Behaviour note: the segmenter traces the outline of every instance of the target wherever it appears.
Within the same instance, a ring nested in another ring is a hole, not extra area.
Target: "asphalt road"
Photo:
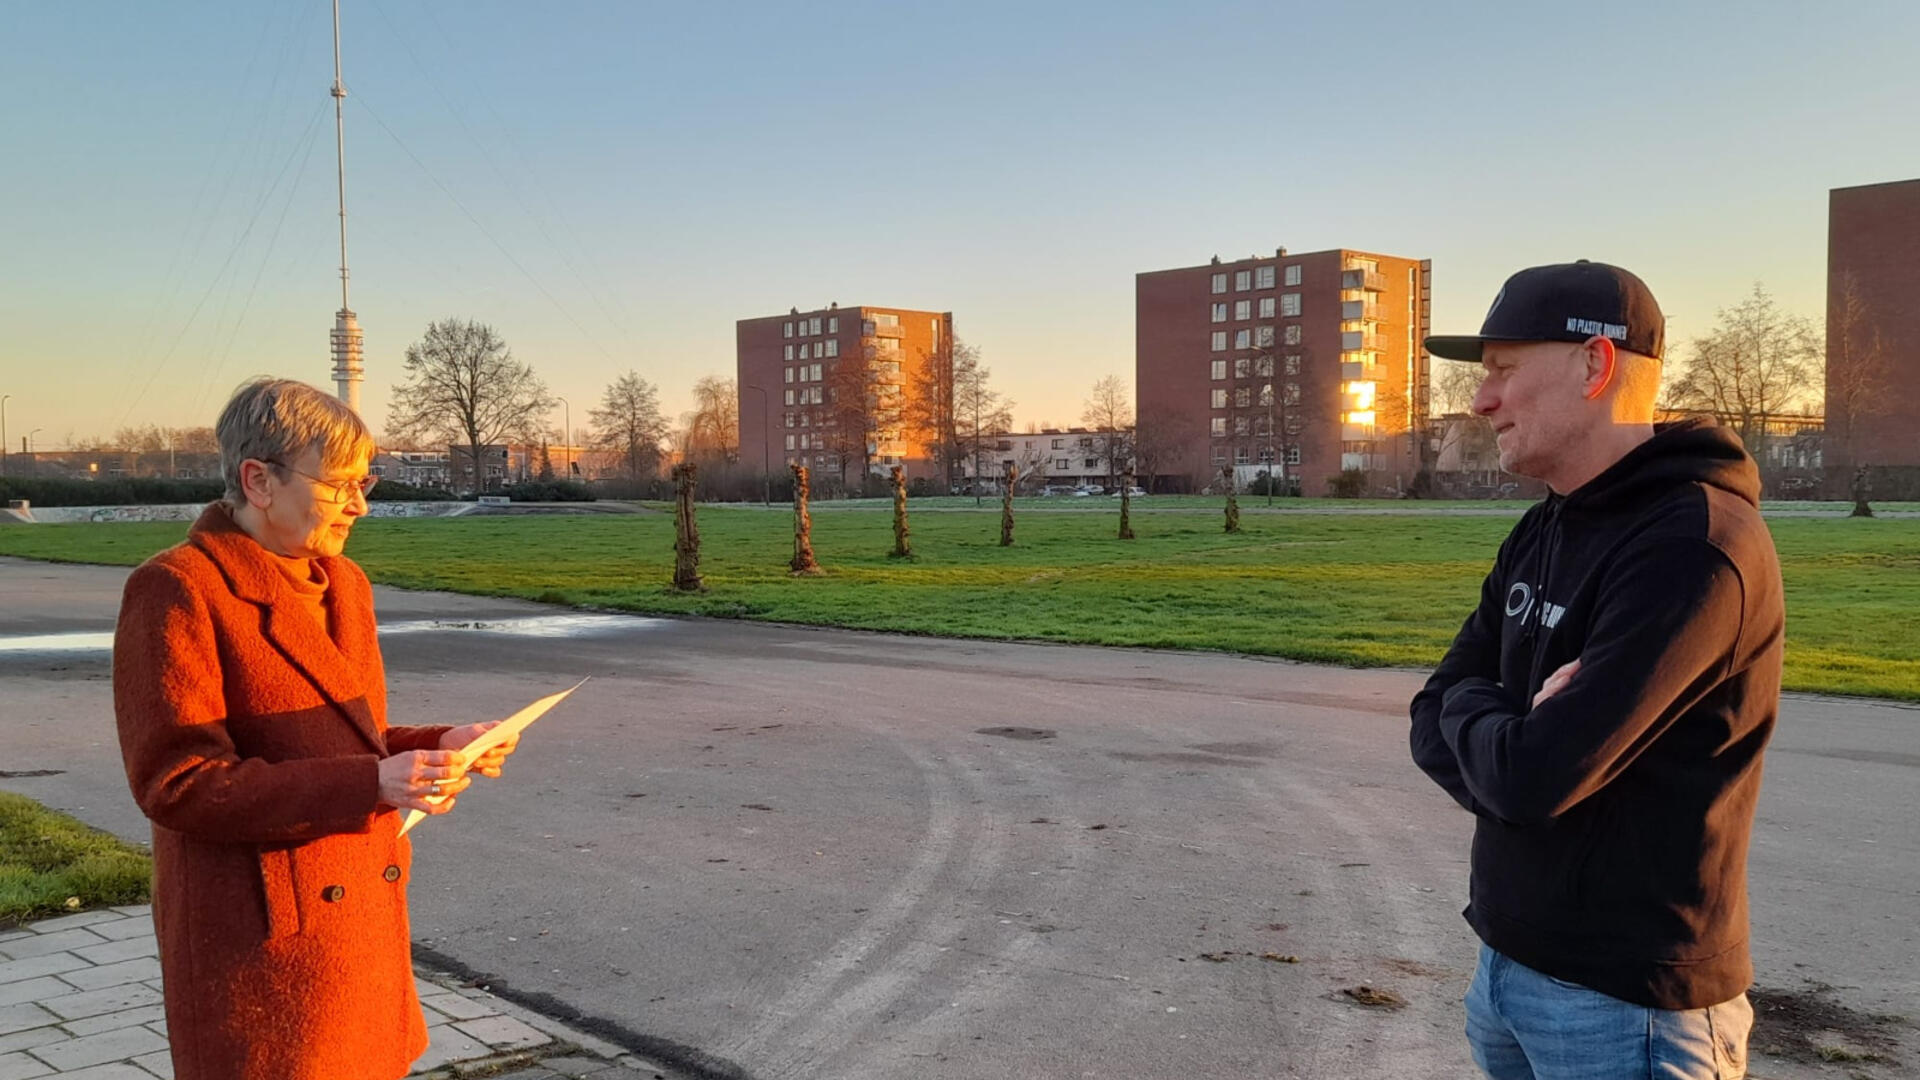
[[[1337,669],[1231,656],[952,641],[729,622],[581,617],[529,604],[379,589],[394,723],[492,719],[589,674],[594,679],[533,730],[502,781],[479,781],[453,812],[416,829],[415,940],[498,986],[592,1016],[701,1072],[759,1078],[1092,1078],[1469,1076],[1460,1006],[1475,946],[1461,919],[1470,820],[1405,760],[1405,706],[1420,673]],[[1872,1013],[1920,1017],[1920,709],[1791,696],[1769,762],[1752,863],[1759,984]],[[147,837],[119,769],[102,632],[110,631],[125,570],[0,560],[0,783],[130,838]],[[1761,1056],[1755,1076],[1849,1075]],[[1392,992],[1405,1008],[1363,1007],[1342,992],[1360,985]],[[1860,1076],[1891,1076],[1916,1063],[1909,1032],[1904,1066],[1853,1065]]]

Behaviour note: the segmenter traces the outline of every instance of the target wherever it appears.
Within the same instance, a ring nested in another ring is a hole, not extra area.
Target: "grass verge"
[[[1012,549],[998,547],[998,514],[955,507],[912,516],[914,559],[890,559],[890,514],[880,506],[816,514],[813,543],[826,575],[806,580],[787,576],[792,517],[781,509],[702,507],[704,594],[671,592],[673,525],[670,515],[366,520],[356,528],[348,552],[380,583],[652,614],[687,614],[966,637],[1219,650],[1359,666],[1430,666],[1444,653],[1514,517],[1412,514],[1246,514],[1239,534],[1224,534],[1219,517],[1184,503],[1178,512],[1136,510],[1136,541],[1115,538],[1115,512],[1020,510]],[[1920,699],[1920,523],[1916,519],[1777,518],[1769,522],[1781,557],[1790,616],[1785,686],[1796,691]],[[130,565],[185,535],[183,523],[18,526],[0,530],[0,554]]]
[[[39,918],[103,906],[144,903],[151,897],[151,859],[146,852],[15,793],[0,792],[0,930]]]

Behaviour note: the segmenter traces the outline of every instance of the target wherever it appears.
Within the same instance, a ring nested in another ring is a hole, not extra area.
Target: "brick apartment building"
[[[861,461],[869,459],[873,473],[885,476],[892,465],[903,465],[909,477],[933,477],[935,470],[927,446],[929,437],[900,419],[925,363],[952,345],[952,313],[834,304],[822,309],[738,321],[736,327],[741,463],[755,469],[765,464],[777,473],[789,464],[806,464],[821,482],[844,473],[850,486],[858,486]],[[835,408],[839,393],[858,390],[839,376],[843,359],[865,356],[872,361],[869,388],[880,412],[896,419],[864,436],[847,422],[847,410]]]
[[[1828,497],[1846,497],[1856,466],[1870,467],[1874,497],[1920,499],[1920,398],[1912,390],[1920,380],[1920,203],[1920,179],[1831,189],[1829,207],[1825,472]],[[1859,318],[1847,319],[1849,287]],[[1868,377],[1848,388],[1865,367]]]
[[[1292,255],[1283,248],[1270,255],[1136,275],[1136,380],[1140,468],[1163,490],[1204,488],[1231,466],[1242,485],[1276,463],[1303,495],[1323,495],[1344,469],[1364,470],[1373,489],[1404,489],[1419,471],[1427,413],[1430,262],[1342,249]]]

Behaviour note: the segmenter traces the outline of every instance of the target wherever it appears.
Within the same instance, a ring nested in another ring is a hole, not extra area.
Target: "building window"
[[[1211,292],[1214,294],[1224,294],[1227,290],[1227,277],[1225,273],[1214,273],[1211,278]]]
[[[829,357],[835,357],[839,355],[838,345],[838,341],[834,339],[830,339],[822,343],[824,354]]]
[[[1288,465],[1296,466],[1301,464],[1301,451],[1299,445],[1289,445],[1286,450],[1286,461]]]
[[[1302,282],[1301,266],[1297,265],[1292,265],[1285,268],[1284,280],[1284,284],[1288,286],[1299,286]]]
[[[1246,357],[1240,357],[1235,359],[1234,364],[1235,377],[1241,379],[1248,378],[1250,374],[1250,359]]]
[[[1266,383],[1261,386],[1258,400],[1258,404],[1263,407],[1269,407],[1273,405],[1274,401],[1273,387],[1271,383]]]
[[[1228,314],[1228,305],[1224,302],[1216,302],[1211,305],[1211,321],[1217,323],[1227,322]]]
[[[812,403],[817,405],[823,403],[823,399],[824,387],[817,385],[810,387]],[[815,365],[815,378],[818,379],[819,375],[818,365]]]
[[[1296,382],[1288,382],[1285,386],[1285,403],[1288,405],[1299,405],[1301,398],[1301,390],[1300,385]]]
[[[1262,289],[1272,289],[1275,284],[1275,266],[1268,265],[1256,268],[1256,287]]]
[[[1234,276],[1234,285],[1235,291],[1248,291],[1251,287],[1251,280],[1252,276],[1250,271],[1242,270],[1236,272]]]
[[[1239,437],[1245,437],[1249,435],[1250,429],[1250,418],[1244,416],[1234,417],[1234,434]]]
[[[838,334],[838,320],[837,316],[830,316],[827,320],[827,332],[830,334]]]
[[[1225,409],[1227,406],[1227,390],[1223,388],[1216,388],[1211,391],[1211,407],[1215,409]]]
[[[1304,419],[1296,415],[1287,418],[1284,425],[1287,434],[1296,436],[1300,434],[1304,426]]]
[[[1211,434],[1215,437],[1224,437],[1226,433],[1226,418],[1222,417],[1215,417],[1211,419]]]
[[[788,433],[785,437],[785,449],[790,452],[796,450],[796,436]]]
[[[1051,441],[1051,449],[1056,450],[1064,449],[1066,440],[1057,438]]]
[[[1256,358],[1256,374],[1262,377],[1272,377],[1274,370],[1274,363],[1272,355],[1267,355]]]
[[[791,321],[783,324],[783,336],[786,338],[792,338],[794,335],[794,325]]]
[[[784,370],[784,381],[791,384],[794,380],[794,368],[790,367],[786,367]]]
[[[811,345],[807,343],[799,345],[798,358],[803,360],[811,358]]]
[[[810,377],[812,381],[819,381],[822,377],[822,365],[816,363],[810,366]],[[815,400],[818,401],[817,395]]]
[[[1226,361],[1222,359],[1211,361],[1211,376],[1213,380],[1222,380],[1227,377],[1226,368]]]
[[[1297,317],[1301,315],[1301,293],[1285,293],[1280,296],[1281,304],[1281,313],[1283,317]]]
[[[1284,327],[1283,341],[1286,345],[1297,345],[1301,343],[1302,335],[1300,326],[1296,324],[1290,324]]]
[[[1275,340],[1274,327],[1270,325],[1261,325],[1256,328],[1255,339],[1255,344],[1260,347],[1272,346]]]
[[[1227,333],[1224,331],[1214,331],[1211,335],[1211,351],[1225,351],[1227,347]]]
[[[1234,303],[1234,320],[1239,321],[1249,320],[1252,316],[1252,306],[1250,300],[1241,300]]]
[[[1297,354],[1288,354],[1285,359],[1285,373],[1289,375],[1299,375],[1301,367],[1301,357]]]
[[[1241,446],[1235,448],[1234,457],[1235,463],[1239,465],[1245,465],[1249,463],[1249,453],[1248,448]]]
[[[795,404],[795,395],[793,389],[784,390],[784,405],[791,406]]]
[[[821,333],[822,319],[815,317],[810,319],[809,323],[810,327],[809,334],[816,336]]]
[[[1251,333],[1249,329],[1243,328],[1234,332],[1234,347],[1237,349],[1244,349],[1250,347]]]
[[[1225,447],[1215,447],[1212,452],[1212,460],[1215,465],[1224,465],[1227,459]]]
[[[795,359],[795,350],[793,345],[789,344],[784,346],[784,360],[790,362]]]
[[[1084,463],[1084,468],[1088,470],[1097,470],[1099,467],[1099,459],[1095,458],[1087,458]]]
[[[1258,313],[1260,318],[1274,318],[1276,309],[1274,296],[1259,298]]]
[[[1070,470],[1070,459],[1064,458],[1056,458],[1054,461],[1054,466],[1057,472],[1063,473]]]
[[[1234,407],[1243,409],[1251,406],[1251,389],[1248,387],[1239,387],[1234,390]]]

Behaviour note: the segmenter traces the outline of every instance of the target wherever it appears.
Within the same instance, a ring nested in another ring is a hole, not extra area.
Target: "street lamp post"
[[[23,451],[29,455],[32,455],[32,437],[44,428],[33,428],[27,435],[23,437]]]
[[[772,437],[770,426],[769,401],[766,390],[761,386],[750,384],[743,384],[743,389],[755,391],[760,394],[762,403],[763,478],[763,506],[770,509],[770,445]]]

